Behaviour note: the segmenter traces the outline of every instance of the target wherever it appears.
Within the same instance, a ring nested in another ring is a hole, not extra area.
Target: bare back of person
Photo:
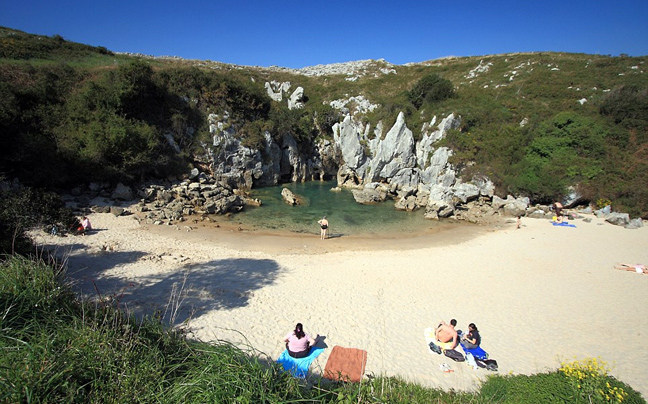
[[[452,340],[457,338],[457,331],[451,326],[447,324],[441,324],[436,333],[437,340],[444,343],[451,342]]]

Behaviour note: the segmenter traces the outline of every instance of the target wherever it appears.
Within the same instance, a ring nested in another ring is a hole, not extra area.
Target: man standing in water
[[[321,220],[318,221],[319,226],[320,224],[321,230],[321,239],[325,239],[327,234],[327,230],[329,225],[329,223],[325,215]]]

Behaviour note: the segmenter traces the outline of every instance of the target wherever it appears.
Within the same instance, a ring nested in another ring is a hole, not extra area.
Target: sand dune
[[[347,236],[320,241],[317,234],[286,235],[230,228],[208,228],[198,224],[174,226],[140,226],[133,216],[115,217],[110,214],[91,214],[95,232],[87,236],[54,237],[38,232],[35,241],[69,256],[69,275],[81,293],[111,299],[136,312],[159,311],[179,324],[185,321],[194,336],[203,340],[225,339],[241,345],[248,344],[276,360],[283,348],[280,339],[300,321],[310,333],[323,335],[329,348],[314,363],[313,372],[322,372],[332,346],[337,345],[368,350],[367,373],[397,375],[424,385],[470,391],[489,373],[429,352],[423,337],[423,329],[455,317],[463,330],[471,321],[477,324],[483,337],[482,347],[499,363],[500,373],[529,374],[558,368],[561,361],[597,357],[609,363],[611,373],[648,397],[646,331],[648,327],[648,276],[614,269],[616,262],[648,263],[648,228],[627,230],[593,217],[590,223],[577,219],[575,228],[555,227],[547,220],[525,219],[520,230],[511,222],[485,227],[462,226],[413,236],[391,235],[373,239]],[[444,374],[438,366],[445,361],[455,370]]]

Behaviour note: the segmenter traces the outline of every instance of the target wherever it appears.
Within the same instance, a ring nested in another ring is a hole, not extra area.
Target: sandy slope
[[[593,218],[591,224],[577,219],[575,228],[555,227],[547,220],[526,219],[519,231],[512,222],[488,228],[466,228],[437,231],[412,237],[391,234],[379,239],[344,236],[321,241],[317,235],[281,235],[226,228],[207,228],[191,223],[192,230],[179,226],[140,226],[133,216],[115,218],[112,214],[94,214],[90,216],[97,231],[87,236],[54,237],[37,232],[36,241],[69,255],[69,274],[83,293],[108,297],[133,310],[160,311],[180,323],[192,315],[187,324],[195,337],[205,340],[226,339],[239,344],[247,343],[275,360],[283,348],[280,339],[300,321],[310,333],[323,335],[329,348],[338,345],[368,350],[367,373],[395,375],[430,386],[470,390],[488,373],[428,352],[422,329],[455,317],[463,330],[470,321],[478,324],[483,340],[482,346],[499,364],[501,373],[534,373],[558,368],[561,361],[597,356],[611,365],[611,373],[648,397],[646,330],[648,326],[648,276],[613,269],[616,262],[648,263],[648,227],[630,231]],[[313,371],[323,370],[330,348],[314,362]],[[438,369],[443,361],[456,371],[447,374]]]

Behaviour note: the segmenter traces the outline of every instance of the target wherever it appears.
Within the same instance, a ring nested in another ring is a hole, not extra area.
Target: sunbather
[[[294,358],[302,358],[308,356],[309,350],[316,342],[311,336],[303,331],[303,326],[301,323],[297,323],[295,329],[290,333],[288,333],[284,339],[289,355]]]
[[[455,319],[451,319],[450,324],[443,322],[440,323],[435,332],[435,337],[439,346],[443,349],[454,349],[458,344],[458,335],[455,329],[457,322]]]
[[[639,273],[648,274],[648,269],[645,265],[639,264],[626,264],[622,263],[615,266],[615,269],[624,270]]]

